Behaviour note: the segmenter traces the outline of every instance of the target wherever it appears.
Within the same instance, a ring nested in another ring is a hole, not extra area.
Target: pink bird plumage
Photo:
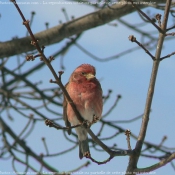
[[[82,64],[74,70],[74,71],[71,75],[69,81],[66,85],[66,89],[77,108],[83,119],[88,121],[91,123],[94,119],[94,117],[100,119],[101,117],[103,106],[102,95],[102,91],[101,86],[99,82],[96,78],[95,76],[96,72],[95,68],[92,65],[88,64]],[[76,132],[78,136],[79,144],[79,156],[81,160],[88,153],[90,154],[88,142],[87,132],[85,128],[83,127],[76,127]],[[80,123],[75,114],[72,108],[65,98],[64,97],[63,110],[63,115],[65,122],[66,126],[70,127],[72,123],[72,125],[76,125]],[[71,130],[69,130],[68,133],[71,134]]]

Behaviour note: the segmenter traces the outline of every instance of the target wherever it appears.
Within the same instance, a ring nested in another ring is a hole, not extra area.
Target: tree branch
[[[140,156],[141,151],[144,141],[146,134],[149,118],[150,111],[153,98],[157,75],[159,66],[161,53],[164,40],[165,36],[168,18],[170,8],[171,4],[171,0],[167,0],[166,6],[165,9],[163,22],[161,27],[161,31],[159,31],[159,39],[157,45],[157,49],[155,55],[155,59],[153,63],[152,72],[149,86],[148,91],[145,107],[144,113],[141,126],[140,131],[137,142],[135,148],[135,154],[131,155],[130,158],[128,167],[126,173],[127,171],[126,175],[127,175],[131,172],[134,172],[134,169],[137,167],[137,163]],[[132,173],[134,174],[136,173]]]
[[[135,11],[135,7],[134,9],[129,3],[128,5],[126,1],[123,1],[127,4],[118,3],[111,6],[111,8],[105,8],[96,12],[91,13],[76,19],[51,28],[35,34],[35,36],[39,41],[40,45],[44,45],[45,46],[60,42],[62,40],[73,35],[78,34],[89,29],[103,25],[111,21],[126,15]],[[24,37],[19,39],[14,39],[10,41],[2,42],[0,42],[0,58],[8,57],[37,49],[35,47],[31,46],[30,41],[30,37]],[[141,8],[148,7],[148,5],[140,5],[139,7]],[[166,1],[164,0],[159,0],[159,3],[163,3]],[[141,0],[145,2],[150,2],[150,0]]]
[[[175,153],[174,153],[172,154],[168,157],[169,158],[164,159],[158,163],[153,165],[149,167],[143,168],[138,168],[133,171],[136,173],[140,173],[138,174],[143,173],[150,172],[155,170],[165,165],[175,159]]]
[[[27,146],[25,142],[18,137],[10,128],[2,119],[0,116],[0,125],[3,131],[4,131],[10,135],[16,142],[18,144],[25,150],[25,152],[36,160],[42,165],[49,170],[53,172],[57,172],[59,171],[49,165],[43,160],[41,156],[37,155]]]

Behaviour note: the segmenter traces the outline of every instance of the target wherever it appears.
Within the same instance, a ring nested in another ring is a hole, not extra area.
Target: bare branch
[[[97,165],[100,165],[105,164],[114,158],[112,157],[114,156],[111,156],[107,159],[101,162],[99,161],[97,161],[90,156],[86,158],[90,159],[92,162],[99,164]]]
[[[151,60],[155,60],[155,57],[144,47],[141,43],[137,41],[136,37],[135,37],[132,35],[131,35],[128,37],[131,42],[135,42],[136,43],[144,50],[145,50],[145,52],[153,59]]]
[[[102,25],[103,25],[117,18],[119,18],[133,12],[135,10],[131,5],[127,5],[124,9],[121,7],[125,6],[121,3],[118,3],[111,6],[114,9],[109,9],[108,7],[98,11],[73,20],[69,22],[53,27],[39,33],[35,34],[35,38],[39,39],[40,45],[44,45],[45,46],[53,44],[73,35],[81,33],[86,30]],[[15,39],[13,40],[0,43],[0,58],[7,57],[19,54],[30,51],[35,50],[36,48],[30,45],[30,37],[23,37],[25,38]],[[148,6],[140,5],[140,8],[144,8]],[[159,3],[164,3],[164,0],[159,0]],[[149,0],[143,0],[141,1],[145,1],[149,2]],[[117,10],[112,10],[115,9]]]
[[[126,130],[125,133],[126,137],[127,135],[126,141],[127,139],[128,149],[131,150],[130,139],[131,131],[130,130]]]
[[[169,157],[164,159],[158,163],[149,167],[145,168],[138,168],[133,171],[136,173],[144,173],[153,171],[165,165],[175,159],[175,153],[172,153]]]
[[[139,135],[138,138],[138,140],[135,147],[136,154],[130,156],[130,160],[129,165],[127,169],[127,172],[134,172],[133,167],[137,167],[137,163],[140,155],[144,140],[146,135],[149,118],[153,96],[154,95],[154,91],[157,75],[159,66],[161,53],[164,40],[166,31],[169,12],[171,4],[171,0],[167,0],[164,16],[163,22],[161,26],[161,29],[159,35],[159,39],[157,44],[157,48],[155,56],[155,61],[154,59],[153,65],[151,77],[149,86],[148,91],[146,103],[143,117]],[[125,174],[128,175],[128,173]]]
[[[25,142],[18,137],[2,119],[1,117],[0,119],[0,124],[3,130],[4,131],[5,131],[19,144],[28,154],[29,155],[39,162],[42,165],[49,170],[53,172],[57,172],[59,171],[54,168],[50,166],[43,160],[42,159],[39,155],[37,155],[27,146]]]
[[[172,52],[172,53],[165,56],[161,58],[160,57],[160,61],[161,61],[174,55],[175,55],[175,52]]]
[[[138,6],[134,4],[132,0],[128,0],[132,3],[132,6],[136,8],[137,11],[149,21],[151,22],[149,23],[153,23],[152,24],[159,32],[163,32],[161,28],[154,23],[153,20],[148,17],[144,12],[139,9],[141,8],[136,7]]]

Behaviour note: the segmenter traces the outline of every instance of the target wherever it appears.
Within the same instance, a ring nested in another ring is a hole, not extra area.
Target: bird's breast
[[[95,115],[101,118],[102,108],[102,91],[100,86],[99,85],[92,82],[84,83],[79,83],[71,82],[73,83],[69,83],[69,85],[67,88],[67,90],[69,94],[76,106],[81,115],[84,119],[89,121],[92,122],[94,114]],[[70,114],[67,115],[74,120],[72,123],[76,124],[76,121],[73,116],[75,115],[70,106],[68,104],[69,111],[70,109]]]

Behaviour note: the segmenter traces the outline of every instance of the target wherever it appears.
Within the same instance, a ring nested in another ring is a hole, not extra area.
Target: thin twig
[[[128,149],[131,150],[130,139],[131,131],[130,130],[126,130],[125,133],[126,137],[127,136],[126,140],[127,140]]]
[[[175,32],[171,32],[173,33],[166,33],[166,36],[175,36]]]
[[[175,55],[175,52],[172,52],[172,53],[165,56],[161,58],[160,57],[160,61],[161,61],[174,55]]]
[[[84,123],[82,123],[69,127],[62,127],[56,124],[50,120],[48,118],[47,120],[46,118],[45,123],[47,126],[52,127],[58,130],[60,129],[64,130],[68,130],[74,128],[82,126]]]
[[[158,31],[162,33],[163,31],[160,27],[155,24],[152,19],[151,19],[141,10],[137,7],[138,6],[134,4],[132,0],[129,0],[132,4],[135,9],[143,16],[149,21],[150,21],[150,22]]]
[[[42,137],[42,142],[43,140],[44,147],[46,151],[46,154],[49,155],[49,152],[48,147],[46,142],[45,137]]]
[[[90,162],[88,161],[84,163],[84,164],[73,170],[67,171],[70,172],[72,173],[70,174],[74,174],[74,172],[76,172],[80,170],[84,167],[88,167],[90,164]]]
[[[121,95],[117,95],[117,97],[114,103],[109,109],[102,117],[103,119],[109,115],[117,105],[120,99],[121,99]]]
[[[100,165],[105,164],[111,160],[112,158],[113,160],[113,156],[111,156],[107,159],[101,162],[102,161],[97,161],[90,156],[86,158],[90,159],[92,162],[99,164],[97,165]]]
[[[120,120],[110,121],[108,122],[115,123],[130,123],[142,118],[143,116],[143,114],[140,115],[135,117],[131,119],[125,120]]]
[[[156,14],[155,18],[158,22],[160,28],[161,26],[161,16],[163,15],[159,14]]]
[[[24,151],[28,153],[28,155],[29,155],[39,162],[42,165],[47,169],[53,172],[58,172],[58,170],[57,170],[53,167],[49,165],[43,160],[42,159],[42,158],[33,152],[27,145],[24,141],[19,138],[18,137],[11,129],[3,120],[4,119],[0,118],[0,125],[3,126],[3,130],[7,132],[5,133],[7,133],[22,147]]]
[[[175,153],[172,154],[167,158],[164,159],[158,163],[153,165],[149,167],[143,168],[137,168],[133,171],[136,173],[140,173],[138,174],[143,173],[150,172],[155,170],[165,165],[175,159]]]
[[[144,50],[145,50],[145,52],[153,59],[151,60],[155,60],[155,57],[144,47],[141,43],[137,41],[136,37],[135,37],[132,35],[131,35],[128,37],[131,42],[135,42],[136,43]]]

